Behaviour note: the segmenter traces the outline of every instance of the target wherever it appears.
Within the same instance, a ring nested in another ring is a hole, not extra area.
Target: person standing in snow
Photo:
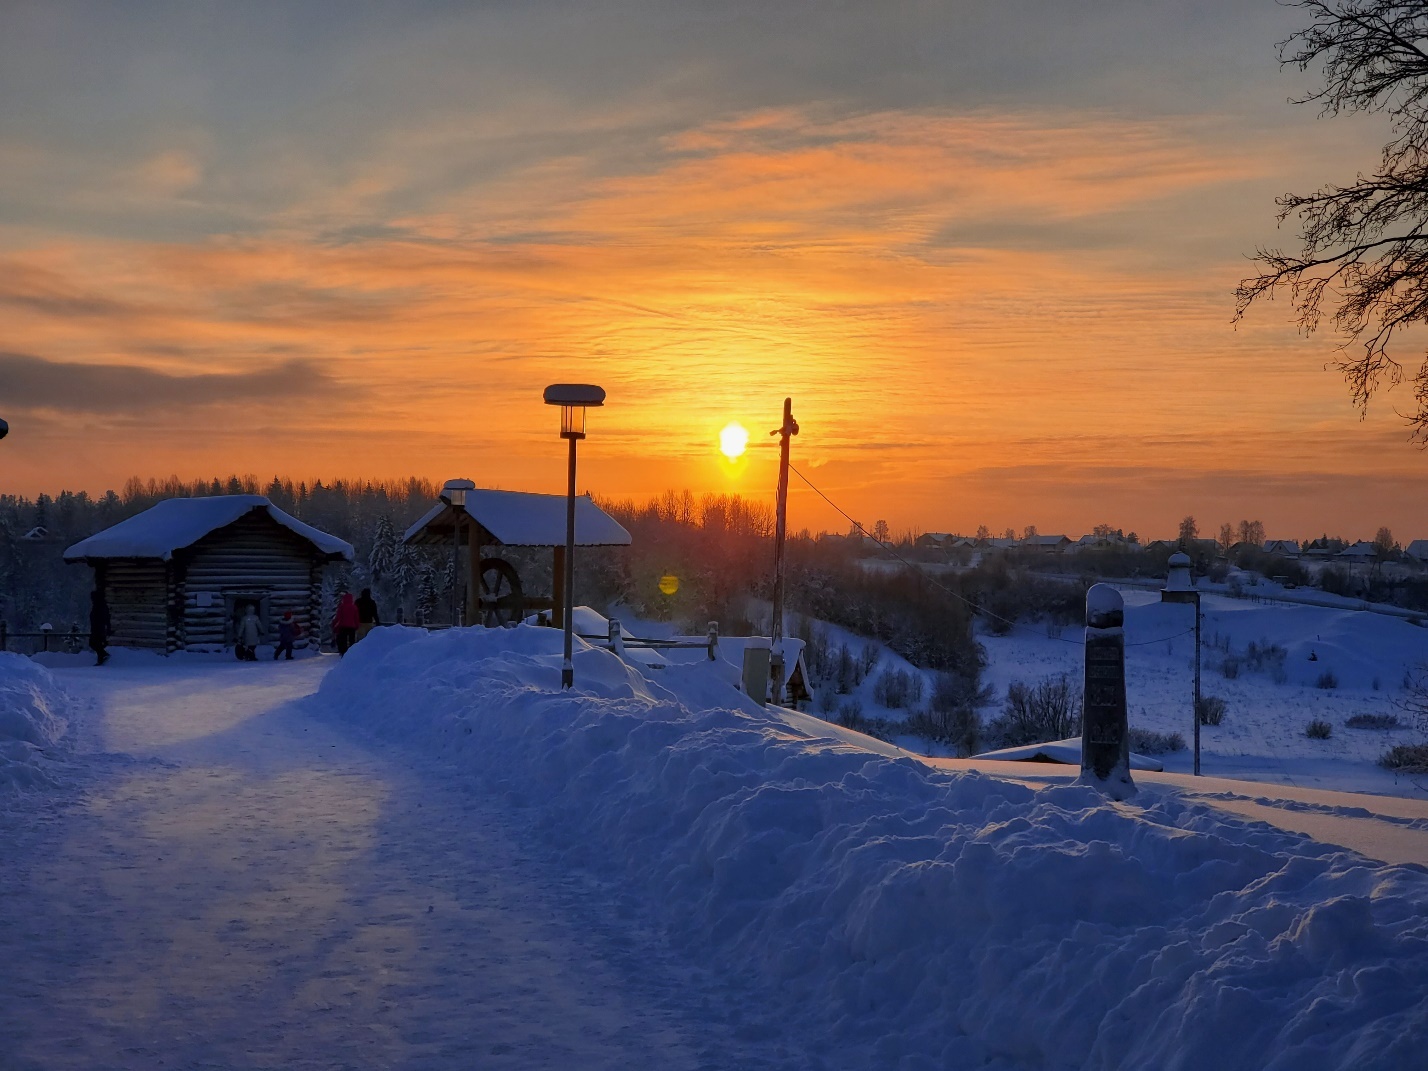
[[[293,617],[292,611],[285,611],[277,627],[277,644],[274,651],[273,659],[278,660],[279,656],[285,653],[287,660],[293,660],[294,654],[294,642],[301,634],[301,629]]]
[[[246,608],[244,616],[240,621],[235,654],[239,660],[257,661],[256,648],[261,639],[261,624],[257,615],[256,608],[250,603]]]
[[[333,621],[334,639],[339,656],[343,656],[355,640],[357,630],[360,624],[360,619],[356,603],[350,592],[344,592],[339,601]]]
[[[375,627],[381,624],[377,605],[371,593],[371,588],[364,588],[356,601],[359,622],[354,642],[362,640]]]
[[[103,665],[110,657],[107,651],[107,646],[111,625],[110,612],[101,589],[97,588],[92,592],[89,622],[90,629],[89,642],[90,649],[96,654],[96,665]]]

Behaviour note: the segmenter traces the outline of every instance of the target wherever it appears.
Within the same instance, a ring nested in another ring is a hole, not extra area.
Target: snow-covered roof
[[[64,552],[64,560],[71,562],[116,558],[155,558],[168,561],[176,551],[189,547],[211,533],[226,526],[255,511],[264,510],[271,519],[306,540],[327,558],[353,560],[353,548],[346,542],[301,522],[271,504],[267,498],[257,495],[231,495],[199,498],[175,498],[162,501],[149,509],[73,545]]]
[[[465,492],[465,511],[502,546],[564,546],[566,539],[566,496],[501,490],[473,489]],[[622,546],[631,544],[630,534],[586,495],[576,498],[575,546]],[[440,501],[405,532],[404,541],[412,542],[429,528],[445,531],[442,539],[450,540],[451,519],[455,508]]]
[[[1375,557],[1378,552],[1374,544],[1367,541],[1360,541],[1339,552],[1339,557],[1348,558],[1357,558],[1362,559]]]
[[[1417,539],[1410,542],[1405,548],[1405,553],[1410,556],[1420,560],[1428,561],[1428,539]]]

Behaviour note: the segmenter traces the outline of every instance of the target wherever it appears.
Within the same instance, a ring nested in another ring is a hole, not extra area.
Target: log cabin
[[[344,541],[300,522],[256,494],[170,499],[71,546],[64,553],[65,561],[93,566],[96,587],[103,592],[111,612],[111,645],[162,651],[219,651],[234,644],[237,624],[250,604],[257,610],[265,644],[273,642],[278,621],[289,610],[304,633],[298,645],[317,644],[322,573],[328,562],[353,560],[353,548]]]

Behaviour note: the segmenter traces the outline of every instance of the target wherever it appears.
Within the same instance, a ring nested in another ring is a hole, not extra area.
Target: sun
[[[731,460],[736,459],[744,453],[749,439],[749,432],[743,425],[736,421],[732,421],[721,430],[719,437],[721,452]]]

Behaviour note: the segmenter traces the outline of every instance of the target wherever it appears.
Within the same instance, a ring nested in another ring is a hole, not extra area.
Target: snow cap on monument
[[[1110,584],[1098,583],[1088,589],[1086,599],[1086,623],[1088,627],[1101,628],[1118,628],[1123,625],[1124,615],[1124,600],[1120,592]]]

